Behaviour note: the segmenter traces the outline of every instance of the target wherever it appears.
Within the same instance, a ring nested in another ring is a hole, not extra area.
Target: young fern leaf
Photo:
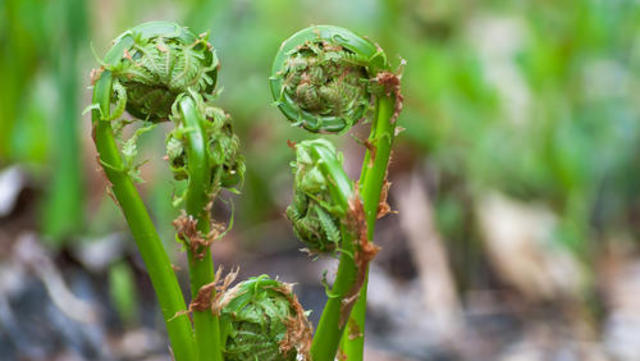
[[[249,360],[272,361],[284,361],[309,360],[308,354],[311,340],[311,326],[307,318],[307,314],[302,307],[293,293],[290,285],[271,279],[266,274],[258,277],[254,277],[240,283],[227,291],[221,298],[222,309],[221,314],[221,321],[222,341],[225,346],[224,357],[225,361],[245,361]]]
[[[143,134],[148,132],[155,128],[156,124],[150,123],[136,130],[132,136],[123,143],[122,148],[122,152],[124,159],[125,168],[130,176],[135,182],[140,183],[144,182],[140,174],[140,168],[146,161],[136,163],[136,158],[138,154],[137,142],[139,137]]]
[[[110,121],[119,119],[125,111],[125,107],[127,103],[127,93],[126,88],[119,83],[118,81],[113,84],[114,97],[116,97],[115,106],[113,110],[111,110],[111,114],[106,120]]]
[[[147,119],[154,122],[167,120],[172,106],[179,95],[190,90],[203,94],[209,94],[213,92],[216,83],[219,61],[207,39],[207,35],[196,36],[184,28],[173,24],[156,22],[142,25],[126,32],[116,39],[116,43],[105,60],[102,71],[108,71],[112,75],[114,93],[117,93],[117,109],[121,114],[122,100],[126,103],[126,110],[138,119]],[[126,89],[126,96],[121,95],[120,89]]]
[[[342,158],[330,142],[324,139],[303,141],[295,145],[296,153],[296,162],[292,164],[294,175],[294,195],[292,204],[286,209],[286,215],[292,223],[295,233],[307,248],[311,254],[319,254],[332,253],[337,249],[342,238],[340,229],[341,221],[347,213],[348,202],[353,196],[353,185],[342,169]]]
[[[321,226],[325,233],[328,241],[337,246],[341,240],[341,234],[338,226],[333,218],[325,211],[320,207],[316,207],[315,210],[317,214],[318,219],[320,222]]]
[[[175,179],[187,179],[188,175],[185,147],[188,140],[184,133],[194,130],[185,126],[178,107],[179,100],[187,96],[193,100],[199,113],[204,136],[209,144],[208,159],[211,172],[210,194],[214,194],[222,187],[232,187],[241,183],[244,175],[244,159],[239,153],[239,140],[232,130],[229,115],[209,103],[214,91],[219,63],[213,47],[208,43],[206,33],[198,36],[175,24],[159,22],[143,24],[125,32],[117,38],[98,71],[98,80],[104,74],[109,74],[111,88],[109,98],[110,104],[106,113],[102,106],[92,107],[99,115],[99,120],[106,121],[118,120],[125,109],[136,118],[152,122],[157,122],[172,119],[177,126],[167,137],[167,153]],[[132,161],[137,151],[135,143],[140,130],[135,135],[124,143],[122,150],[126,165],[134,179],[140,180],[136,165]]]
[[[283,43],[274,60],[270,81],[271,92],[279,108],[292,123],[312,132],[337,133],[345,132],[366,115],[371,108],[375,92],[370,83],[379,73],[389,68],[385,55],[379,49],[377,45],[357,35],[346,29],[334,26],[320,25],[304,29],[293,35]]]
[[[239,138],[233,133],[230,116],[221,109],[209,104],[197,93],[191,92],[182,96],[189,96],[195,103],[199,113],[203,115],[199,125],[200,125],[204,138],[208,140],[206,149],[208,166],[211,172],[210,177],[209,193],[213,195],[223,188],[231,188],[243,182],[245,169],[244,157],[240,153],[240,145]],[[176,126],[168,135],[166,143],[167,155],[171,169],[175,179],[179,180],[188,178],[189,163],[187,150],[189,143],[185,133],[196,131],[186,123],[184,116],[177,106],[174,106],[170,118]]]

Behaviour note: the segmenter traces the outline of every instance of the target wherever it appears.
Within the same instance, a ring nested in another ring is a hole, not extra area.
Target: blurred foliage
[[[138,300],[137,287],[135,283],[134,275],[129,265],[123,261],[119,261],[110,266],[109,271],[109,294],[111,302],[117,313],[121,322],[124,326],[136,324],[139,312],[138,307],[139,305]]]
[[[84,0],[68,0],[52,2],[37,0],[18,1],[8,0],[2,3],[3,14],[0,26],[0,78],[3,82],[0,93],[0,164],[19,162],[28,164],[37,163],[35,171],[49,181],[42,213],[42,229],[44,234],[57,243],[82,228],[84,195],[82,188],[82,177],[79,129],[80,87],[77,59],[78,50],[85,47],[87,40],[86,8]]]
[[[46,204],[56,215],[68,209],[82,219],[74,208],[83,194],[77,165],[71,159],[83,153],[73,146],[77,126],[82,129],[82,144],[89,137],[88,118],[76,125],[88,95],[89,71],[95,63],[90,54],[90,40],[100,56],[115,34],[140,22],[155,19],[176,20],[199,32],[208,31],[222,63],[220,105],[232,115],[247,158],[247,174],[242,196],[236,198],[236,228],[243,229],[281,217],[290,189],[289,161],[294,157],[285,140],[309,138],[302,130],[291,128],[271,104],[267,81],[272,59],[282,40],[308,24],[329,23],[344,26],[376,39],[398,65],[400,54],[408,62],[402,73],[406,108],[398,121],[407,130],[399,136],[399,155],[409,159],[396,162],[414,167],[426,163],[436,182],[435,204],[440,231],[449,242],[457,269],[465,270],[477,263],[479,244],[471,203],[493,189],[523,200],[547,204],[561,219],[554,239],[572,250],[586,262],[602,241],[615,234],[638,235],[638,156],[640,148],[640,4],[633,0],[532,1],[390,0],[325,1],[321,2],[276,0],[266,1],[225,0],[153,1],[82,1],[4,0],[0,9],[0,164],[22,162],[34,165],[35,175],[49,192],[66,196]],[[146,190],[159,222],[165,224],[175,213],[165,196],[174,186],[168,181],[166,169],[152,169],[159,157],[153,150]],[[149,142],[157,150],[162,140]],[[83,171],[95,172],[91,162]],[[85,6],[90,17],[81,16]]]

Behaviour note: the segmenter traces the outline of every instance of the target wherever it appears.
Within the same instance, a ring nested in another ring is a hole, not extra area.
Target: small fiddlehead
[[[346,29],[334,26],[321,25],[309,27],[293,35],[282,44],[274,60],[270,81],[271,92],[277,105],[291,122],[313,132],[340,133],[349,129],[362,118],[372,106],[373,98],[380,90],[373,81],[380,72],[387,70],[389,66],[384,54],[377,45],[357,35]]]
[[[347,212],[349,199],[353,197],[353,184],[343,171],[341,155],[330,142],[324,139],[302,141],[295,145],[296,153],[296,162],[292,164],[294,175],[294,194],[292,204],[286,209],[286,215],[291,222],[297,236],[312,254],[333,252],[339,247],[342,239],[341,229],[341,220],[344,220]]]
[[[179,107],[182,97],[191,97],[201,117],[198,121],[206,141],[206,157],[210,171],[209,192],[214,195],[220,188],[231,188],[241,183],[244,178],[245,167],[244,158],[240,153],[240,144],[239,139],[233,131],[230,116],[223,110],[207,102],[198,94],[193,92],[179,96],[174,104],[170,118],[176,127],[168,134],[166,143],[167,157],[172,172],[176,180],[188,179],[189,175],[189,159],[187,149],[189,145],[187,134],[193,125],[189,125]]]
[[[221,314],[221,319],[223,342],[225,346],[224,355],[226,361],[245,361],[249,360],[272,361],[281,361],[308,360],[308,354],[311,338],[311,327],[304,310],[293,293],[290,285],[271,279],[267,275],[251,278],[226,291],[221,300],[223,307]]]
[[[167,157],[175,179],[189,179],[190,173],[198,173],[205,162],[210,171],[205,181],[208,194],[213,196],[221,187],[230,188],[240,184],[244,175],[244,158],[239,153],[239,140],[233,132],[229,115],[211,104],[216,83],[219,62],[212,45],[208,43],[206,33],[197,36],[177,24],[162,22],[150,22],[138,26],[125,32],[117,38],[106,56],[101,68],[94,72],[95,80],[94,95],[99,94],[101,98],[93,107],[99,120],[110,121],[118,119],[125,110],[137,119],[155,122],[172,119],[176,127],[167,136]],[[194,142],[188,140],[191,135],[202,138],[206,145],[206,154],[186,151]],[[192,152],[200,164],[189,168],[188,156]],[[184,109],[192,109],[193,118],[188,121]]]
[[[154,22],[141,25],[124,33],[115,40],[115,44],[110,51],[103,67],[103,71],[109,71],[112,75],[115,90],[126,88],[126,96],[120,91],[114,92],[112,101],[118,105],[126,104],[126,110],[136,118],[153,121],[167,120],[176,98],[189,90],[202,94],[211,94],[215,87],[219,62],[215,53],[205,34],[197,36],[176,24],[161,22]]]

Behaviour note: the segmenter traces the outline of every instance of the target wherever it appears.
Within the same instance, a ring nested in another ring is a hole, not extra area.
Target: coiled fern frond
[[[304,310],[293,293],[290,285],[271,279],[266,274],[258,277],[254,277],[240,283],[233,288],[227,291],[223,298],[224,306],[221,313],[221,327],[223,335],[224,349],[224,360],[229,361],[246,361],[250,360],[271,361],[293,361],[297,359],[307,360],[311,339],[311,327]]]
[[[377,89],[371,85],[377,74],[389,68],[386,57],[376,44],[346,29],[335,26],[321,25],[306,28],[293,35],[283,43],[274,60],[270,82],[273,98],[280,109],[290,121],[312,132],[340,133],[349,129],[363,117],[371,107]]]
[[[213,184],[218,184],[222,187],[227,188],[233,187],[241,183],[244,178],[245,168],[244,157],[240,152],[240,145],[239,138],[233,132],[230,115],[223,110],[204,101],[199,94],[193,92],[180,95],[174,105],[170,118],[176,126],[167,136],[167,156],[174,179],[187,179],[189,175],[189,165],[187,148],[188,144],[187,133],[191,131],[190,126],[182,112],[177,108],[181,97],[189,96],[194,99],[197,107],[197,114],[200,114],[199,124],[202,128],[204,138],[208,140],[206,149],[208,166],[211,170],[210,179]]]
[[[219,62],[212,45],[207,40],[207,34],[196,35],[177,24],[165,22],[149,22],[135,27],[125,32],[114,40],[114,44],[107,54],[100,69],[95,71],[94,102],[93,108],[101,121],[115,121],[126,111],[137,119],[154,122],[173,120],[175,127],[167,137],[167,156],[175,179],[186,179],[198,172],[199,181],[207,184],[209,194],[215,194],[220,187],[231,188],[242,182],[245,168],[244,159],[239,153],[239,141],[232,129],[230,117],[221,109],[211,104],[216,84]],[[195,149],[190,152],[199,159],[197,166],[189,167],[187,148],[195,147],[200,140],[206,143],[206,155]],[[211,170],[206,177],[201,170],[204,163]]]
[[[164,22],[151,22],[137,26],[120,35],[107,55],[99,72],[107,71],[112,74],[114,94],[111,101],[119,106],[120,113],[124,104],[129,113],[137,118],[154,122],[168,120],[172,106],[179,94],[190,90],[203,95],[212,93],[215,87],[219,62],[211,44],[207,40],[207,34],[196,35],[176,24]],[[126,94],[121,91],[126,89]]]
[[[316,139],[301,142],[295,145],[296,153],[296,160],[292,165],[294,176],[294,194],[292,203],[286,210],[286,215],[293,225],[294,232],[312,254],[334,252],[339,246],[342,239],[340,226],[346,215],[349,201],[353,196],[353,183],[346,175],[342,168],[342,156],[329,141],[322,139]]]

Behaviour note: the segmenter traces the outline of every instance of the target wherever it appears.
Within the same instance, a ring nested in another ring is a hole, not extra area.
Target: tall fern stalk
[[[111,190],[128,223],[148,271],[165,320],[174,357],[177,361],[222,360],[222,349],[218,315],[210,310],[215,294],[213,264],[209,247],[211,242],[223,233],[212,229],[209,212],[212,202],[221,188],[234,186],[241,181],[244,171],[243,159],[238,153],[238,138],[232,133],[228,116],[221,110],[211,105],[219,64],[212,47],[203,35],[197,36],[176,24],[163,22],[151,22],[134,27],[117,38],[105,58],[101,67],[94,72],[94,86],[92,110],[93,134],[100,162],[110,183]],[[187,248],[192,298],[188,311],[168,256],[136,188],[134,183],[140,179],[136,142],[138,136],[153,127],[155,123],[170,120],[176,125],[167,138],[167,155],[175,180],[187,179],[187,190],[181,197],[185,205],[184,213],[175,222],[178,240]],[[120,119],[124,110],[145,124],[128,140],[121,140],[121,128],[130,122]],[[188,315],[189,311],[193,313],[193,328]]]
[[[311,353],[312,361],[333,361],[341,345],[341,357],[351,360],[362,360],[363,351],[368,265],[379,249],[372,244],[376,219],[388,209],[385,198],[387,169],[396,128],[395,123],[402,106],[399,77],[393,73],[385,55],[376,44],[345,29],[333,26],[313,26],[297,32],[283,43],[274,60],[270,82],[272,93],[278,107],[293,124],[314,133],[342,134],[363,118],[372,119],[370,136],[364,143],[367,147],[360,180],[346,201],[332,196],[339,184],[336,180],[345,176],[340,163],[340,155],[333,150],[335,160],[331,161],[325,158],[316,159],[317,164],[309,161],[316,147],[333,148],[305,141],[297,145],[297,161],[295,166],[294,201],[287,211],[295,232],[311,253],[339,255],[338,270],[312,342]],[[329,172],[323,164],[340,164],[339,172],[335,167]]]
[[[92,110],[94,140],[100,158],[100,162],[111,185],[111,189],[126,219],[151,279],[152,284],[156,293],[166,325],[174,356],[177,361],[188,360],[197,360],[197,350],[188,315],[173,317],[187,309],[176,277],[163,245],[131,178],[125,170],[125,164],[117,146],[111,124],[101,118],[110,114],[109,108],[112,83],[111,73],[105,71],[94,86],[94,104],[99,104],[100,108]]]
[[[366,217],[368,239],[373,240],[375,225],[380,205],[382,192],[385,186],[386,174],[395,132],[395,122],[391,122],[396,111],[396,96],[385,96],[377,101],[376,110],[376,117],[372,127],[368,141],[376,151],[374,155],[369,149],[365,155],[363,166],[359,183],[362,190],[362,195]],[[353,332],[344,333],[341,342],[342,350],[349,360],[363,361],[364,343],[364,335],[366,315],[366,306],[368,282],[368,269],[367,275],[360,291],[360,295],[354,306],[348,324],[353,328]]]

